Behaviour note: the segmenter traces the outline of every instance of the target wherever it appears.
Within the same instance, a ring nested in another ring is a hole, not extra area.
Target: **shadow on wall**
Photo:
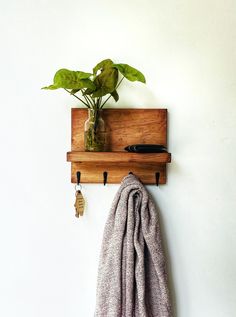
[[[168,280],[168,284],[170,295],[170,297],[172,308],[173,317],[178,317],[177,314],[177,305],[175,288],[173,279],[172,268],[171,259],[169,254],[168,245],[166,237],[164,228],[164,224],[162,220],[160,209],[158,206],[156,201],[154,200],[153,200],[157,211],[160,224],[160,228],[162,240],[162,244],[164,249],[164,252],[166,260],[167,266]]]

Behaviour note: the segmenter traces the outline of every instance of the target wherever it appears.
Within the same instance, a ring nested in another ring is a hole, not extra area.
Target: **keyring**
[[[80,184],[76,184],[75,187],[76,192],[77,191],[81,191],[82,189],[82,185]]]

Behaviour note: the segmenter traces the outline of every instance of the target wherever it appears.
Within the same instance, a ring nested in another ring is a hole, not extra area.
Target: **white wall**
[[[149,187],[160,208],[162,224],[170,266],[170,283],[177,317],[232,317],[236,315],[236,278],[235,273],[236,259],[235,236],[236,204],[235,192],[236,174],[236,55],[236,2],[232,0],[167,0],[93,1],[69,0],[51,1],[41,0],[1,1],[1,105],[0,128],[1,153],[0,176],[1,184],[0,261],[0,315],[6,317],[88,317],[93,316],[98,258],[104,224],[118,185],[84,185],[84,192],[89,206],[83,219],[75,219],[73,207],[74,188],[70,183],[70,165],[66,161],[66,153],[70,148],[70,108],[80,105],[63,91],[47,92],[39,89],[51,82],[54,72],[61,67],[88,71],[102,58],[111,58],[118,62],[126,62],[142,70],[147,79],[147,85],[125,83],[120,90],[120,100],[116,107],[167,107],[169,111],[169,149],[174,157],[168,171],[169,183],[159,188]]]

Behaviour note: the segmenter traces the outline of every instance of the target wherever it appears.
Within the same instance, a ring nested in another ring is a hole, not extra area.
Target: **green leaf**
[[[93,98],[97,97],[101,97],[105,95],[114,91],[116,87],[118,79],[118,73],[117,69],[111,67],[107,67],[95,78],[94,83],[96,85],[97,89],[93,92],[92,96]]]
[[[54,77],[54,86],[58,87],[59,88],[73,89],[90,88],[95,88],[94,84],[93,83],[89,78],[92,74],[79,71],[72,71],[65,69],[61,69],[56,72],[56,73]]]
[[[107,90],[105,90],[107,89],[102,87],[98,89],[93,92],[91,96],[93,98],[102,97],[108,94]]]
[[[72,71],[65,69],[61,69],[56,72],[56,73],[54,77],[54,84],[46,87],[41,88],[44,89],[48,89],[52,90],[60,88],[71,89],[76,89],[77,91],[83,88],[87,88],[96,89],[96,88],[95,84],[88,78],[93,74],[79,71]]]
[[[116,90],[114,90],[111,94],[111,95],[117,103],[118,99],[119,101],[119,96]]]
[[[74,95],[76,93],[82,89],[71,89],[70,94]]]
[[[99,70],[103,71],[104,69],[112,67],[113,63],[114,62],[110,59],[106,59],[102,61],[96,65],[93,69],[93,74],[96,75],[98,71]]]
[[[113,64],[113,67],[119,70],[122,75],[126,78],[131,81],[139,81],[143,83],[147,83],[146,82],[144,75],[138,70],[132,67],[127,64]]]
[[[40,89],[54,90],[60,88],[54,85],[50,85],[48,86],[43,87]]]
[[[96,90],[96,88],[95,89],[88,88],[83,92],[83,95],[89,95],[92,94]],[[96,86],[95,86],[96,87]]]
[[[93,80],[87,79],[80,79],[82,80],[78,81],[78,86],[76,83],[75,86],[76,88],[73,89],[78,89],[89,88],[94,90],[95,88],[96,90],[96,87],[92,81]]]

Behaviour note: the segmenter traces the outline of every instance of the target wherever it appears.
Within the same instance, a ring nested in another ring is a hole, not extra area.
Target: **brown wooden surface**
[[[166,163],[170,162],[171,158],[171,153],[141,153],[119,152],[82,152],[74,151],[67,153],[67,161],[73,162],[102,163],[143,163]]]
[[[124,151],[124,147],[128,145],[140,143],[149,144],[147,143],[167,145],[167,109],[103,109],[103,116],[109,131],[109,143],[108,152],[84,152],[84,123],[87,119],[88,109],[72,108],[72,129],[71,133],[72,143],[72,151],[67,153],[67,160],[72,162],[71,181],[76,183],[76,172],[81,171],[81,183],[103,183],[103,171],[108,171],[108,183],[120,183],[123,177],[131,171],[140,178],[144,184],[155,184],[155,173],[160,171],[160,184],[166,183],[166,163],[171,161],[170,153],[151,153],[145,154],[129,153]]]
[[[103,109],[103,117],[109,130],[109,136],[108,140],[109,142],[108,151],[123,151],[125,146],[137,143],[147,143],[160,144],[166,146],[167,144],[167,109]],[[87,109],[72,108],[72,151],[84,151],[84,123],[87,119],[88,111]]]
[[[145,184],[155,184],[155,173],[159,171],[160,175],[159,184],[166,184],[166,164],[153,164],[133,163],[129,164],[119,163],[111,163],[107,164],[101,163],[95,163],[91,164],[85,163],[73,162],[71,170],[71,182],[76,184],[76,172],[79,171],[81,172],[81,183],[103,183],[103,173],[104,171],[108,172],[108,183],[120,183],[125,176],[130,172],[132,172],[139,177],[141,181]]]

